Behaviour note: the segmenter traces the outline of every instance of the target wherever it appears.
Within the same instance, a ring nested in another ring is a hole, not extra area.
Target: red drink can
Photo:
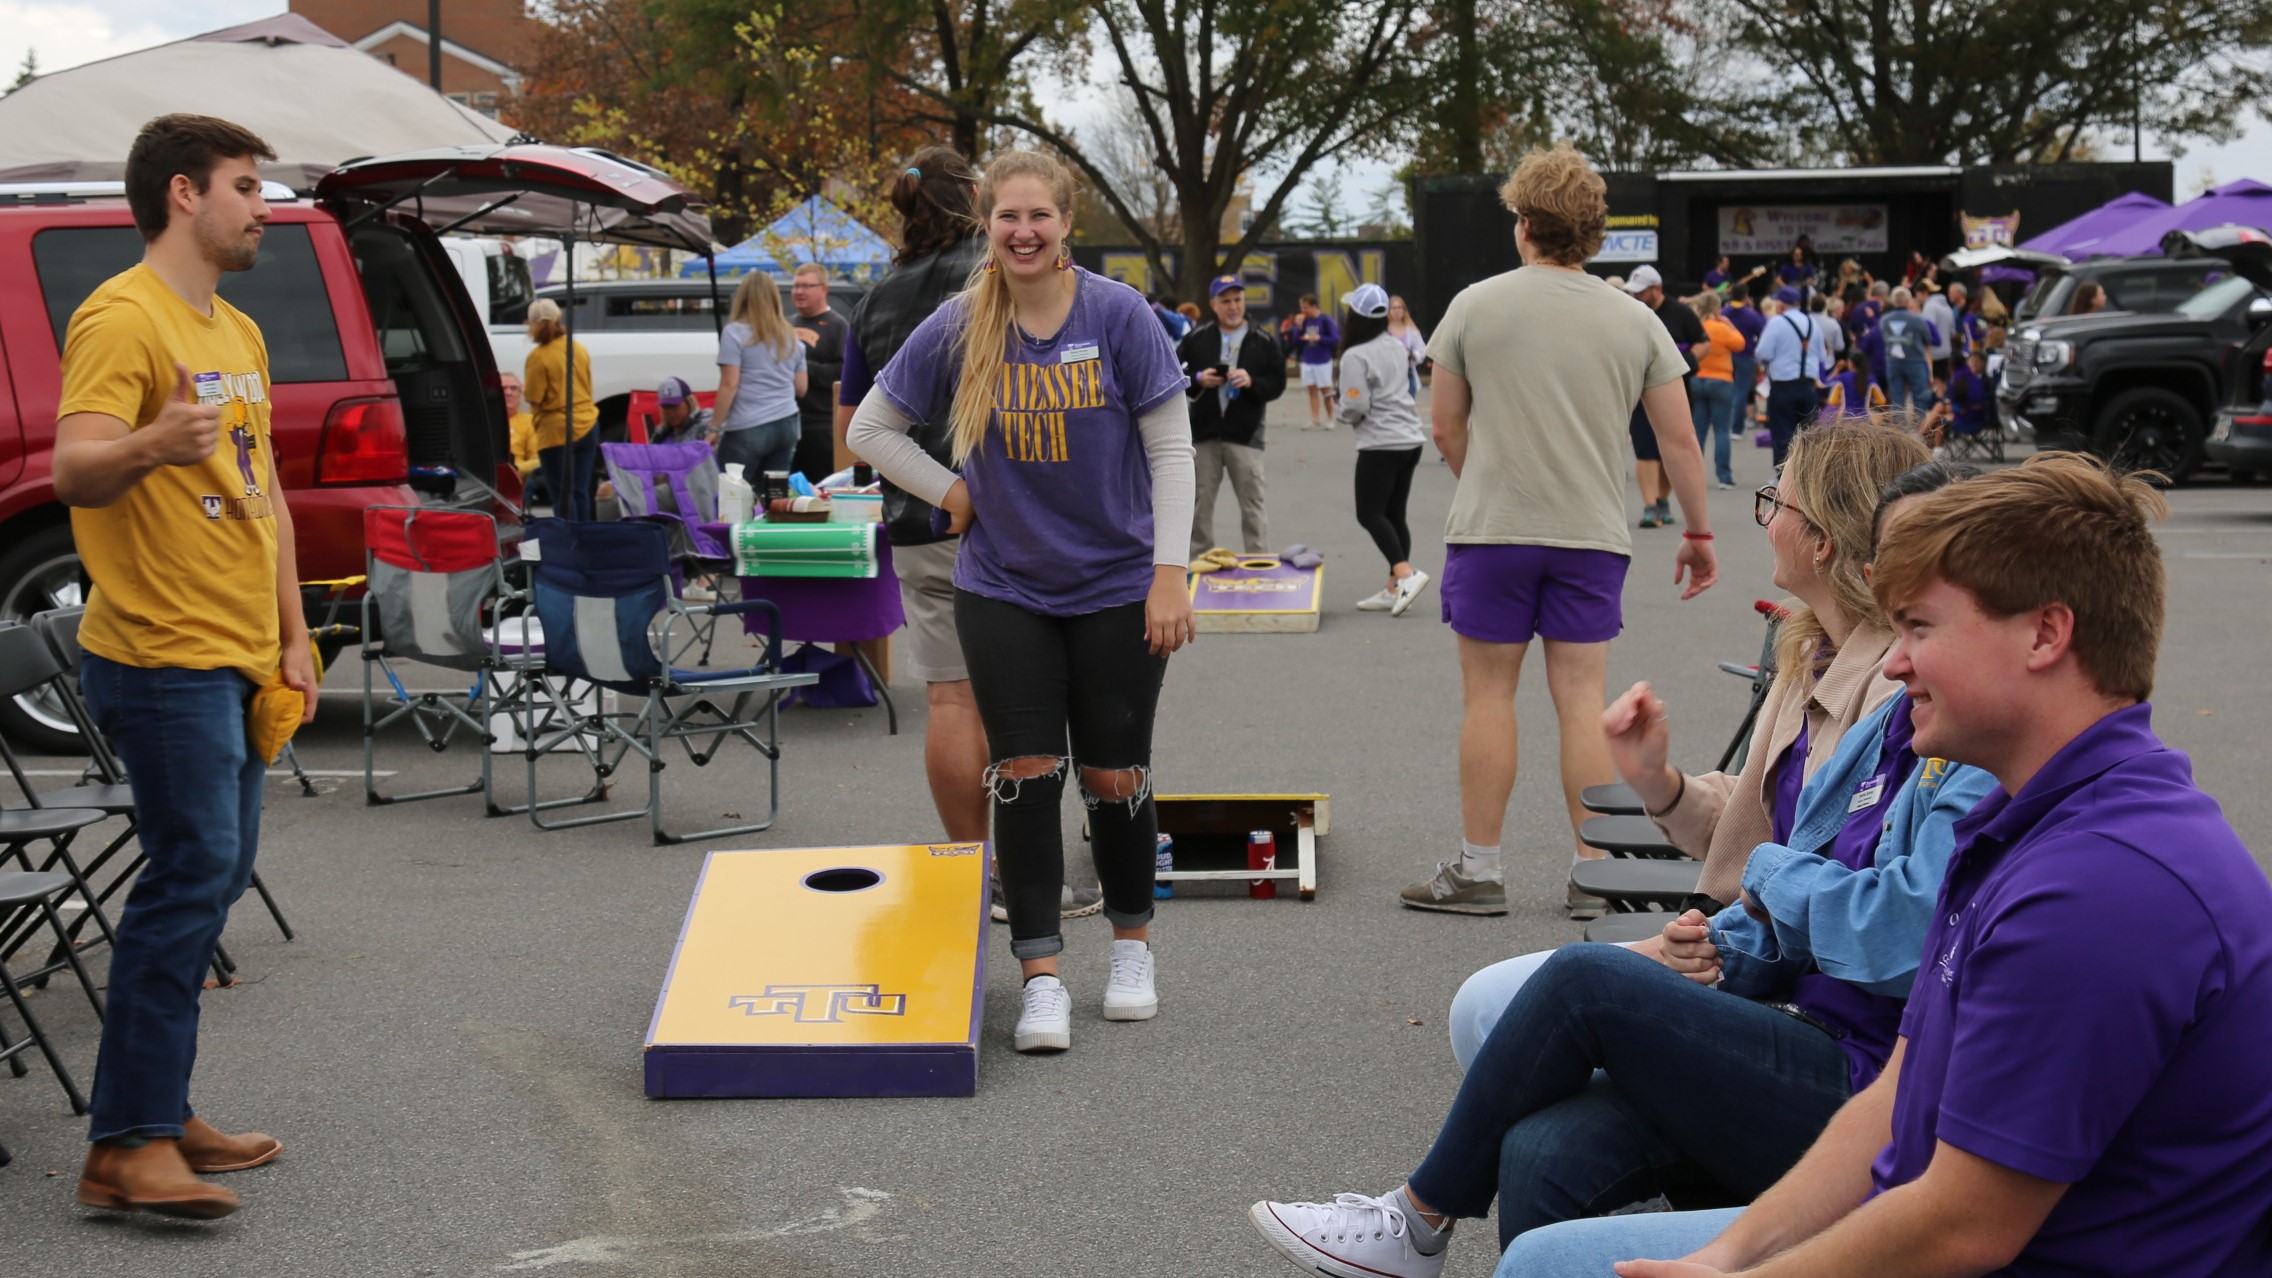
[[[1275,869],[1275,840],[1273,832],[1267,829],[1252,831],[1248,837],[1248,867],[1254,871],[1266,871]],[[1258,878],[1250,881],[1249,894],[1252,899],[1274,899],[1277,894],[1274,879]]]

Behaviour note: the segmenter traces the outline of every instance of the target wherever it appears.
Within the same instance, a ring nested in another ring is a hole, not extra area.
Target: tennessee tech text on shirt
[[[1062,364],[1010,363],[1003,366],[997,391],[995,416],[1001,431],[1005,456],[1010,460],[1026,462],[1062,462],[1070,459],[1064,416],[1069,411],[1103,407],[1106,402],[1100,360],[1092,358]]]

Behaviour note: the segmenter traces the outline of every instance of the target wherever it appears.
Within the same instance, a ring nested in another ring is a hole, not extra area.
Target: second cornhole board
[[[1196,630],[1203,633],[1310,633],[1318,630],[1322,567],[1298,568],[1267,555],[1242,557],[1241,566],[1192,576],[1190,592]]]
[[[1317,890],[1318,840],[1330,830],[1330,798],[1323,793],[1273,794],[1155,795],[1160,831],[1173,839],[1174,870],[1157,875],[1164,882],[1201,882],[1248,883],[1259,877],[1277,881],[1282,892],[1290,884],[1302,900],[1313,900]],[[1254,830],[1272,830],[1277,852],[1276,869],[1260,874],[1247,868],[1247,838]]]
[[[988,896],[984,845],[952,844],[709,852],[644,1044],[645,1088],[650,1097],[826,1097],[969,1096],[975,1093]]]

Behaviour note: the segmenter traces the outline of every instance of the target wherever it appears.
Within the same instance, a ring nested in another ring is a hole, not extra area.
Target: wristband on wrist
[[[1661,809],[1646,812],[1652,818],[1660,818],[1668,814],[1678,806],[1685,794],[1685,784],[1686,778],[1684,772],[1675,772],[1679,779],[1679,784],[1673,799]]]
[[[1698,541],[1711,541],[1716,539],[1712,532],[1703,532],[1683,531],[1682,535],[1684,539]]]

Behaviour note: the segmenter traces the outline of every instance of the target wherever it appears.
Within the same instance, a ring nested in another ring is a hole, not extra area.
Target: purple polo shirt
[[[1939,1139],[2011,1170],[2071,1186],[2007,1274],[2023,1278],[2081,1275],[2169,1278],[2260,1278],[2272,1272],[2272,925],[2272,887],[2210,797],[2194,787],[2188,758],[2158,742],[2143,704],[2109,714],[2068,744],[2014,797],[1995,792],[1956,825],[1957,842],[1901,1029],[1908,1041],[1888,1144],[1872,1168],[1877,1191],[1912,1181],[1924,1172]]]
[[[1725,307],[1721,317],[1735,327],[1745,337],[1745,345],[1741,355],[1754,358],[1759,338],[1764,331],[1766,319],[1753,305]]]
[[[1835,977],[1815,972],[1799,979],[1791,1001],[1812,1018],[1840,1033],[1840,1046],[1848,1058],[1851,1087],[1858,1093],[1875,1081],[1893,1051],[1906,1000],[1875,994]],[[1911,746],[1913,731],[1909,700],[1903,696],[1887,719],[1877,768],[1857,784],[1848,799],[1848,818],[1821,854],[1853,871],[1873,867],[1891,803],[1918,763]]]

